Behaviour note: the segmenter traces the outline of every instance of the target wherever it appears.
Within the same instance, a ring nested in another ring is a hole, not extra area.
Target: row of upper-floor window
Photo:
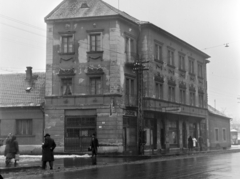
[[[102,76],[92,76],[94,77],[89,77],[89,85],[85,86],[90,95],[95,95],[102,94],[103,92],[103,87]],[[130,98],[136,98],[136,83],[135,79],[131,78],[126,78],[125,81],[125,95]],[[68,77],[69,78],[61,78],[61,94],[64,95],[73,95],[73,79]],[[155,82],[155,97],[158,99],[164,99],[164,91],[163,86],[164,84],[159,82]],[[168,85],[168,89],[167,93],[168,97],[168,101],[175,102],[176,102],[176,87],[173,85]],[[179,103],[186,104],[187,104],[186,89],[187,88],[179,88]],[[194,90],[189,90],[189,105],[196,106],[196,94]],[[198,93],[198,106],[200,107],[204,107],[204,93],[199,92],[201,93]]]
[[[160,45],[156,43],[155,45],[154,52],[154,60],[157,61],[161,62],[164,61],[162,45]],[[167,48],[167,55],[166,60],[167,58],[167,63],[169,66],[176,67],[175,62],[176,64],[175,55],[175,50],[171,48]],[[186,55],[185,55],[182,53],[178,53],[178,68],[183,71],[186,71]],[[188,69],[189,73],[194,74],[196,73],[195,65],[196,61],[194,58],[190,57],[188,57]],[[203,77],[203,63],[199,62],[197,62],[197,72],[199,77]]]
[[[73,53],[74,51],[74,35],[72,34],[68,34],[66,35],[62,35],[61,38],[62,43],[61,44],[61,53]],[[101,51],[102,49],[102,33],[98,33],[94,32],[89,34],[89,50],[92,51]],[[131,37],[127,36],[125,38],[125,53],[131,55],[131,54],[135,54],[136,50],[135,40]],[[154,59],[157,61],[163,61],[163,54],[162,45],[160,45],[156,43],[155,45],[154,52]],[[175,66],[176,61],[175,63],[174,55],[175,51],[172,49],[167,48],[167,64],[171,66]],[[179,52],[178,56],[179,60],[178,61],[179,65],[179,69],[184,71],[186,70],[185,55]],[[189,73],[194,74],[195,74],[195,59],[189,57]],[[198,75],[199,77],[203,77],[203,63],[199,62],[198,63]]]
[[[166,100],[165,95],[167,95],[167,100],[172,102],[176,102],[176,86],[174,85],[168,85],[168,87],[167,94],[164,94],[164,83],[159,82],[155,82],[155,97],[158,99]],[[131,100],[135,98],[136,98],[136,86],[135,79],[131,78],[126,78],[125,85],[125,94],[126,100]],[[183,104],[187,104],[187,101],[186,88],[181,88],[180,86],[179,91],[179,103]],[[189,100],[188,104],[192,106],[196,106],[196,94],[195,90],[189,90]],[[204,93],[202,92],[198,92],[198,106],[200,107],[204,107]]]

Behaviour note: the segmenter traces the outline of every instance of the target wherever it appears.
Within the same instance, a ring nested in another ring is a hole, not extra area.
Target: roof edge
[[[223,118],[230,119],[228,120],[232,119],[232,118],[218,114],[212,113],[212,112],[208,110],[208,112],[212,114],[213,115],[218,116]]]
[[[66,1],[68,0],[63,0],[60,4],[55,7],[44,19],[45,23],[47,20],[47,18],[53,14],[65,1]]]
[[[205,53],[193,46],[179,38],[163,29],[159,27],[154,24],[149,22],[144,22],[146,23],[141,24],[141,26],[152,26],[153,28],[157,28],[157,29],[162,31],[164,33],[172,38],[173,38],[180,42],[185,44],[185,45],[189,47],[200,54],[201,55],[206,58],[210,58],[210,56],[209,55]],[[208,64],[209,62],[209,60],[205,60],[207,61]]]

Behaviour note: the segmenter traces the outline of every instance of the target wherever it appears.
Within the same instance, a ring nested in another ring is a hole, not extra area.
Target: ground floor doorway
[[[64,142],[64,146],[65,152],[83,152],[87,151],[88,146],[89,147],[91,139],[91,135],[94,133],[96,133],[96,118],[95,116],[91,116],[83,117],[85,116],[81,116],[77,117],[66,117],[65,120],[65,129]]]

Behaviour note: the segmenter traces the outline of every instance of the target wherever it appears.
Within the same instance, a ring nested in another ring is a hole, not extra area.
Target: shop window
[[[16,122],[16,134],[19,135],[32,135],[32,119],[17,119]]]
[[[177,121],[169,121],[169,129],[168,133],[169,141],[170,145],[175,146],[177,146],[178,142],[178,126]]]

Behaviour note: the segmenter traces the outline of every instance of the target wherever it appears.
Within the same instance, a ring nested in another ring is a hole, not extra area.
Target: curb
[[[21,166],[19,167],[12,167],[0,168],[1,173],[4,172],[4,173],[11,172],[16,172],[21,170],[34,169],[39,169],[42,167],[40,166]]]

